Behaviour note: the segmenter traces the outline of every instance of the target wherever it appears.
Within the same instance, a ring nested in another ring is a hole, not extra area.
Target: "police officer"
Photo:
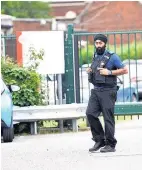
[[[119,57],[119,56],[114,53],[107,50],[106,48],[107,38],[105,35],[101,34],[97,34],[94,38],[94,43],[96,50],[94,54],[93,60],[90,68],[87,69],[88,77],[89,82],[93,84],[95,86],[94,87],[91,91],[91,95],[89,99],[88,106],[86,112],[92,135],[92,138],[95,143],[93,147],[88,150],[92,152],[96,151],[100,149],[100,152],[114,152],[117,141],[114,136],[115,132],[115,126],[114,109],[115,103],[117,96],[117,75],[121,75],[129,73],[126,67],[127,66],[124,66]],[[99,117],[101,113],[102,113],[104,120],[104,130],[103,128],[100,121],[98,117]]]

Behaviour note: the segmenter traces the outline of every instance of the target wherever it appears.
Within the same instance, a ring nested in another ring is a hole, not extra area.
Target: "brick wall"
[[[15,35],[16,31],[46,31],[50,30],[51,26],[51,23],[47,22],[45,25],[41,25],[40,22],[41,21],[31,21],[33,22],[29,21],[16,21],[15,19],[13,27],[13,32]]]
[[[63,6],[59,7],[53,7],[51,15],[54,16],[65,16],[65,15],[68,11],[72,11],[76,13],[78,16],[80,12],[84,9],[85,5],[81,6],[69,6],[61,7]]]
[[[133,30],[141,30],[142,28],[142,18],[141,20],[142,12],[142,4],[141,4],[137,1],[97,1],[92,3],[85,16],[82,17],[81,23],[76,25],[75,28],[78,29],[85,30],[91,32],[115,31],[126,30],[124,31]],[[52,24],[48,22],[44,25],[40,25],[40,21],[14,21],[14,33],[17,31],[45,31],[50,30],[51,25]],[[83,4],[85,5],[77,6],[63,6],[53,7],[52,11],[52,15],[59,16],[63,16],[69,11],[73,11],[79,14],[87,4]],[[116,40],[117,43],[120,43],[121,39],[119,35],[117,35]],[[124,36],[122,41],[127,42],[128,37]],[[89,37],[89,41],[93,41],[93,37]],[[113,37],[112,35],[111,42],[111,43],[115,43],[113,41]],[[130,40],[133,40],[133,36],[130,36]],[[139,41],[140,37],[138,34],[137,38]]]
[[[97,31],[103,31],[130,30],[142,29],[142,18],[141,20],[142,12],[142,4],[136,1],[109,1],[111,2],[105,1],[107,2],[93,2],[93,3],[89,9],[88,13],[84,16],[81,24],[79,25],[81,26],[85,29],[92,32]]]
[[[77,25],[76,24],[76,28],[80,28],[90,32],[96,32],[115,31],[119,31],[124,30],[122,31],[137,30],[141,30],[142,28],[142,18],[141,20],[142,12],[142,4],[141,4],[137,1],[115,1],[111,2],[105,1],[107,2],[93,2],[93,3],[89,9],[87,14],[83,17],[81,23]],[[126,43],[127,43],[128,39],[128,36],[127,35],[123,35],[123,42]],[[117,35],[116,38],[116,43],[120,43],[121,39],[120,35]],[[114,43],[113,36],[111,36],[110,39],[110,43],[112,44]],[[133,41],[134,39],[134,35],[131,35],[130,37],[130,41]],[[137,40],[140,40],[141,38],[141,34],[137,35]],[[89,37],[89,41],[93,41],[93,37]]]
[[[78,25],[76,25],[76,28],[84,29],[90,32],[105,31],[127,30],[137,30],[142,29],[142,18],[141,20],[142,12],[142,4],[141,4],[137,1],[109,1],[111,2],[105,1],[100,1],[98,2],[94,2],[88,10],[87,13],[82,19],[81,23]],[[16,30],[20,31],[29,30],[29,31],[34,30],[40,30],[45,31],[50,29],[50,22],[45,25],[40,25],[40,21],[31,22],[29,21],[14,21],[14,34]],[[75,6],[57,7],[53,7],[52,11],[52,15],[57,16],[63,16],[65,15],[67,11],[73,11],[77,13],[78,14],[82,11],[85,6],[86,5],[81,5],[83,6]]]

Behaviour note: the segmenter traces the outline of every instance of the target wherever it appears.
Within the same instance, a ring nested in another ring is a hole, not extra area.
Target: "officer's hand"
[[[86,71],[88,73],[92,72],[92,69],[91,68],[87,68]]]
[[[99,71],[100,69],[100,74],[103,75],[109,75],[109,70],[105,68],[98,68]]]

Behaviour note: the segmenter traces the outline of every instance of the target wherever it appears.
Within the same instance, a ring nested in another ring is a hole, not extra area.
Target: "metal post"
[[[74,66],[73,49],[73,35],[74,31],[73,29],[73,25],[69,24],[71,25],[68,25],[66,34],[65,35],[65,72],[66,88],[65,86],[66,90],[66,104],[76,103],[75,102],[74,85]],[[72,121],[71,120],[67,120],[68,124],[72,125]]]
[[[57,76],[57,81],[58,79],[57,83],[58,81],[57,87],[58,85],[57,89],[58,87],[58,104],[62,104],[63,103],[62,92],[62,75],[60,74],[58,75]],[[59,120],[59,122],[60,132],[63,133],[64,132],[63,125],[63,120]]]
[[[77,119],[73,119],[72,122],[73,133],[74,132],[78,132],[78,128]]]
[[[78,37],[76,34],[74,37],[73,45],[74,51],[73,49],[74,54],[73,52],[74,58],[74,82],[75,82],[74,84],[75,88],[74,86],[75,96],[75,103],[80,103],[80,83],[79,68],[79,58],[78,43]]]
[[[32,135],[36,135],[37,133],[37,122],[31,122],[30,125],[30,131]]]
[[[37,122],[34,122],[34,134],[37,135]]]
[[[62,75],[60,74],[59,73],[57,77],[58,81],[57,79],[58,85],[57,83],[58,89],[58,96],[59,104],[62,104],[63,99],[62,98]]]
[[[67,47],[66,51],[67,49],[66,60],[66,73],[67,81],[68,85],[67,83],[66,102],[68,104],[70,104],[75,102],[74,93],[74,68],[73,64],[74,66],[73,53],[73,25],[68,25],[67,36]]]

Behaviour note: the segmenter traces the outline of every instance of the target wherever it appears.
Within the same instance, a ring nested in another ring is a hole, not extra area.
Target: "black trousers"
[[[114,109],[115,103],[117,96],[117,89],[110,89],[106,88],[102,89],[97,88],[99,89],[92,89],[91,91],[91,95],[89,100],[88,105],[86,112],[86,113],[92,134],[93,138],[94,141],[97,142],[105,140],[106,144],[107,145],[111,145],[109,146],[115,147],[117,141],[114,136],[115,132],[115,126]],[[102,113],[104,120],[104,126],[105,124],[104,131],[102,125],[98,117],[99,117],[101,113]]]

